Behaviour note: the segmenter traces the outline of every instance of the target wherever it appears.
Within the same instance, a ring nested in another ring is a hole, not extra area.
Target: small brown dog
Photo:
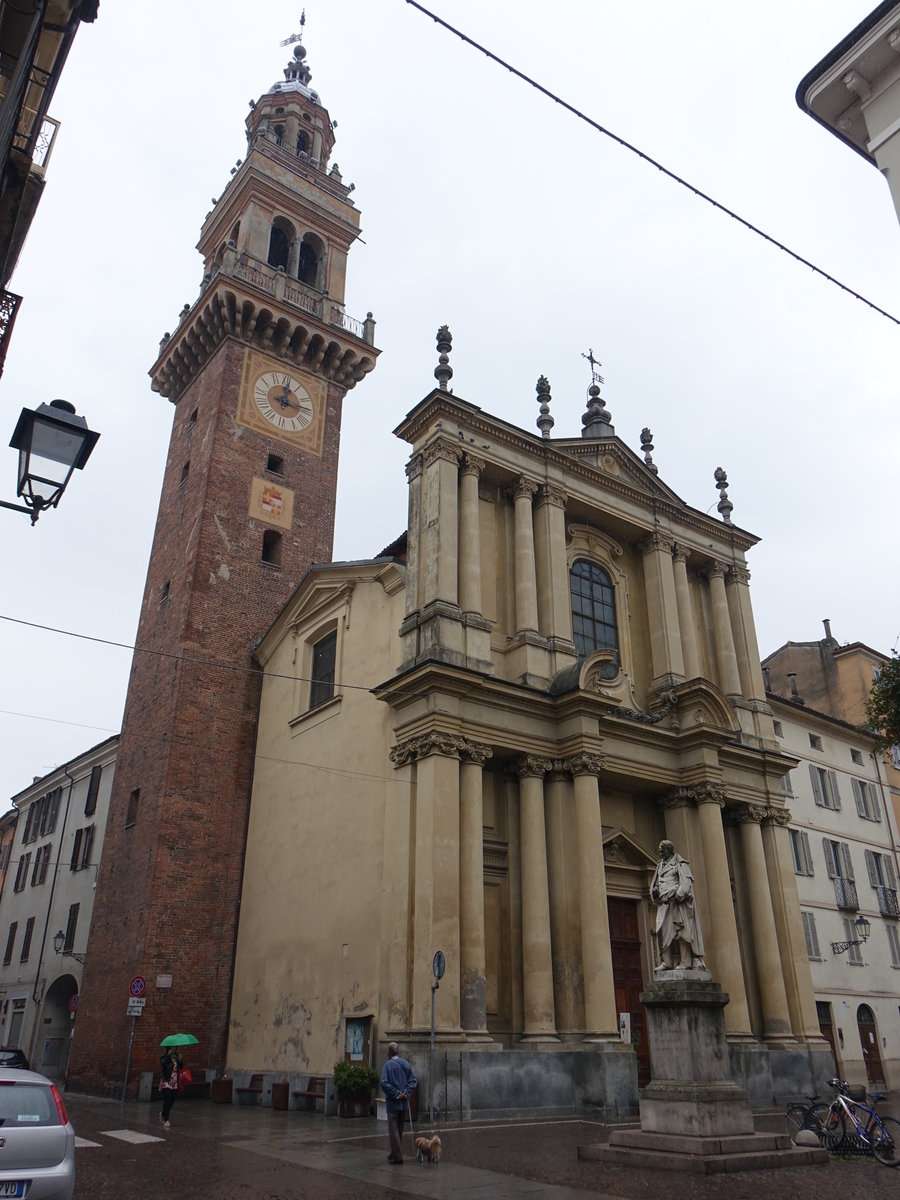
[[[436,1135],[430,1138],[422,1137],[415,1138],[416,1154],[417,1160],[421,1165],[427,1161],[433,1163],[439,1163],[441,1158],[442,1145],[440,1137]]]

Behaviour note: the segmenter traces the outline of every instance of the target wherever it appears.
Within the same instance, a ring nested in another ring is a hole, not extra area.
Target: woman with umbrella
[[[160,1045],[165,1048],[165,1053],[161,1056],[160,1091],[162,1098],[162,1109],[160,1115],[160,1122],[166,1129],[170,1127],[169,1117],[173,1105],[179,1093],[180,1076],[183,1071],[183,1061],[176,1048],[185,1045],[198,1043],[198,1039],[190,1034],[175,1034],[164,1038]]]

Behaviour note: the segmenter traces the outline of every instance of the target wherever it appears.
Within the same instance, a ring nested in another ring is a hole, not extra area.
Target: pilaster
[[[543,790],[543,778],[553,767],[551,760],[526,755],[515,763],[515,769],[519,782],[522,906],[522,964],[524,1009],[523,1042],[557,1041],[553,985],[550,915]]]
[[[679,625],[681,636],[685,675],[689,679],[699,678],[702,673],[687,570],[688,548],[681,543],[675,542],[673,546],[673,572]]]
[[[684,678],[684,665],[672,557],[672,540],[659,531],[654,531],[640,542],[638,547],[643,557],[645,587],[650,635],[652,670],[651,690],[668,687]]]
[[[741,697],[741,684],[734,644],[725,587],[726,566],[722,562],[715,561],[707,566],[705,572],[709,585],[713,616],[713,632],[720,687],[730,697]]]

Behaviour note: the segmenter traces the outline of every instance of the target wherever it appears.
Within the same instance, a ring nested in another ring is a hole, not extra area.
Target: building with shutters
[[[783,781],[791,818],[788,829],[807,954],[810,964],[820,1031],[830,1041],[839,1075],[873,1090],[900,1088],[900,906],[898,900],[897,828],[880,754],[859,727],[817,711],[799,699],[786,699],[769,692],[776,735],[784,752],[799,760]],[[870,922],[867,940],[861,941],[860,917]]]
[[[115,735],[35,781],[11,800],[17,818],[0,906],[0,1044],[21,1047],[34,1069],[55,1078],[64,1078],[87,947],[119,739]]]

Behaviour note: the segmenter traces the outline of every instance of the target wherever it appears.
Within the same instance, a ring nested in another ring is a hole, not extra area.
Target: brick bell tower
[[[139,1072],[158,1069],[160,1039],[173,1032],[190,1032],[200,1040],[188,1055],[191,1066],[219,1069],[224,1059],[260,679],[251,653],[311,564],[331,559],[343,398],[375,366],[374,320],[356,321],[344,312],[346,262],[360,219],[336,164],[329,166],[335,135],[328,113],[311,87],[305,51],[297,38],[284,78],[259,99],[247,118],[248,152],[203,225],[198,247],[205,263],[200,294],[163,341],[151,371],[152,387],[176,407],[132,668],[69,1071],[69,1081],[89,1091],[121,1094],[132,1022],[126,1014],[131,979],[144,978],[146,1005],[136,1024],[127,1091],[134,1095]]]

